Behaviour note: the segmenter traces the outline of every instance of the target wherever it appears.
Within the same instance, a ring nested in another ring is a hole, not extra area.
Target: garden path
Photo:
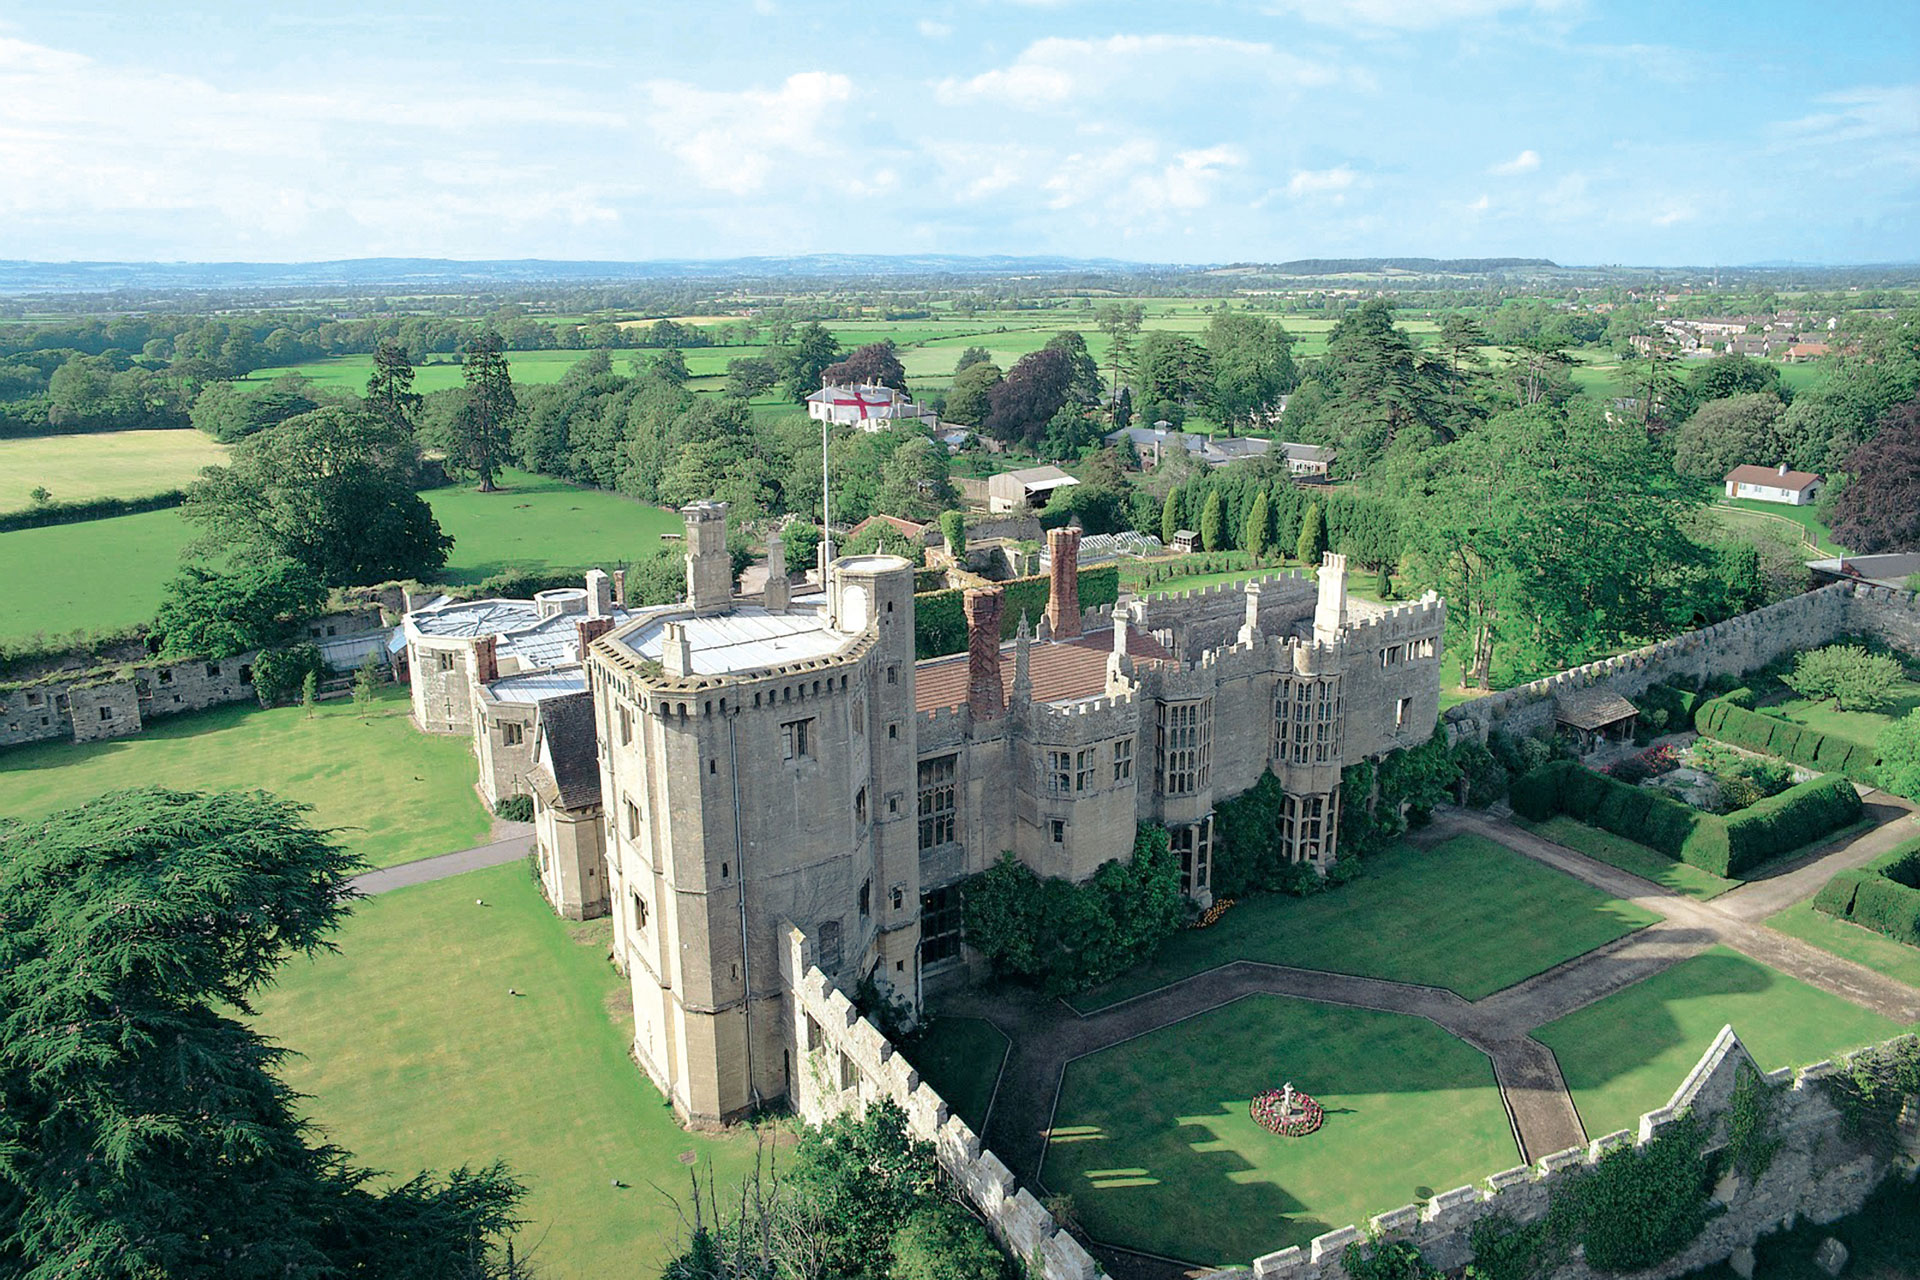
[[[1850,841],[1706,904],[1694,900],[1480,812],[1451,809],[1436,817],[1428,839],[1471,831],[1663,917],[1647,927],[1472,1003],[1445,989],[1246,961],[1233,962],[1084,1015],[1062,1002],[1030,993],[965,991],[943,999],[942,1012],[987,1020],[1007,1036],[1011,1046],[981,1136],[1021,1179],[1036,1187],[1065,1068],[1070,1061],[1260,993],[1421,1016],[1489,1055],[1520,1151],[1528,1162],[1588,1141],[1554,1056],[1529,1033],[1717,945],[1726,945],[1797,979],[1907,1024],[1920,1020],[1920,991],[1764,927],[1755,921],[1812,893],[1836,871],[1861,865],[1910,835],[1901,821],[1911,809],[1878,796],[1868,809],[1879,825]],[[1102,1247],[1101,1255],[1132,1276],[1169,1275],[1165,1262]]]

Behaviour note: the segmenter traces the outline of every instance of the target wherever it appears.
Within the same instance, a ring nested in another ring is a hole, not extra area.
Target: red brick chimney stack
[[[968,627],[969,706],[974,717],[983,721],[1003,715],[1005,707],[1001,677],[1000,640],[1004,600],[1000,588],[970,588],[964,593],[963,605]]]
[[[616,620],[610,617],[589,617],[578,620],[575,625],[578,635],[579,659],[584,664],[588,649],[594,639],[612,630]]]
[[[498,644],[497,635],[489,634],[478,637],[474,644],[474,668],[476,681],[481,684],[489,684],[498,678],[497,648]]]
[[[617,567],[612,573],[612,580],[613,600],[615,608],[624,610],[626,606],[626,569]]]
[[[1063,527],[1049,530],[1050,582],[1049,600],[1046,613],[1052,638],[1056,640],[1071,639],[1081,635],[1081,612],[1078,595],[1077,560],[1081,532],[1078,528]]]

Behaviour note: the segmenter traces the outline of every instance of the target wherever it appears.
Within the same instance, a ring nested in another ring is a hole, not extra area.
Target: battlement
[[[1243,597],[1249,585],[1258,584],[1264,588],[1270,584],[1281,589],[1294,585],[1309,595],[1315,591],[1315,578],[1305,569],[1293,569],[1236,582],[1217,583],[1174,591],[1154,592],[1149,589],[1140,596],[1145,601],[1155,604],[1171,604],[1215,601],[1229,597]]]

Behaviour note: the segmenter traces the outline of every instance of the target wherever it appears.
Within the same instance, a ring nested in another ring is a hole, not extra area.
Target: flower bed
[[[1251,1102],[1250,1113],[1253,1119],[1263,1127],[1279,1136],[1295,1137],[1309,1135],[1320,1127],[1324,1118],[1323,1109],[1312,1097],[1296,1089],[1291,1096],[1292,1110],[1284,1115],[1282,1109],[1286,1091],[1275,1089],[1258,1094]]]
[[[1214,924],[1235,904],[1235,900],[1231,898],[1222,898],[1217,900],[1200,916],[1193,923],[1192,928],[1201,929],[1210,927]]]

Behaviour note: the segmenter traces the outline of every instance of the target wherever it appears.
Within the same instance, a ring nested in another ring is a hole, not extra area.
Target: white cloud
[[[1540,168],[1541,158],[1537,150],[1525,149],[1511,160],[1491,165],[1487,172],[1492,175],[1511,176],[1531,172]]]
[[[953,27],[949,24],[926,19],[922,19],[917,24],[917,29],[922,36],[931,39],[944,39],[952,35]]]
[[[751,89],[732,92],[709,90],[679,81],[655,80],[645,86],[653,108],[649,122],[660,143],[687,163],[702,186],[740,196],[762,191],[775,169],[794,159],[815,160],[834,150],[821,134],[837,108],[852,97],[852,81],[839,73],[805,72],[792,75],[775,90]]]
[[[1119,35],[1100,39],[1048,37],[1030,44],[1011,64],[966,79],[950,78],[935,84],[936,99],[948,105],[970,105],[981,101],[1005,103],[1030,109],[1053,107],[1105,94],[1138,93],[1146,77],[1163,84],[1201,76],[1216,82],[1225,77],[1251,74],[1282,90],[1322,88],[1356,78],[1344,70],[1276,49],[1272,44],[1207,36]]]
[[[1863,86],[1824,95],[1815,100],[1832,108],[1777,125],[1775,131],[1779,145],[1786,147],[1846,148],[1861,152],[1877,163],[1920,171],[1920,84],[1889,86]]]
[[[1483,213],[1489,210],[1491,206],[1490,197],[1484,193],[1466,206],[1469,211],[1477,213]]]
[[[1680,205],[1670,207],[1652,218],[1652,225],[1659,227],[1668,227],[1691,220],[1697,216],[1696,211],[1690,206]]]
[[[1332,195],[1337,198],[1343,193],[1354,187],[1359,180],[1359,176],[1351,167],[1342,166],[1323,170],[1296,170],[1287,184],[1287,194],[1297,199],[1310,196]]]
[[[1302,18],[1315,23],[1366,32],[1396,30],[1425,30],[1495,18],[1508,11],[1553,12],[1575,7],[1580,0],[1272,0],[1269,12]]]

